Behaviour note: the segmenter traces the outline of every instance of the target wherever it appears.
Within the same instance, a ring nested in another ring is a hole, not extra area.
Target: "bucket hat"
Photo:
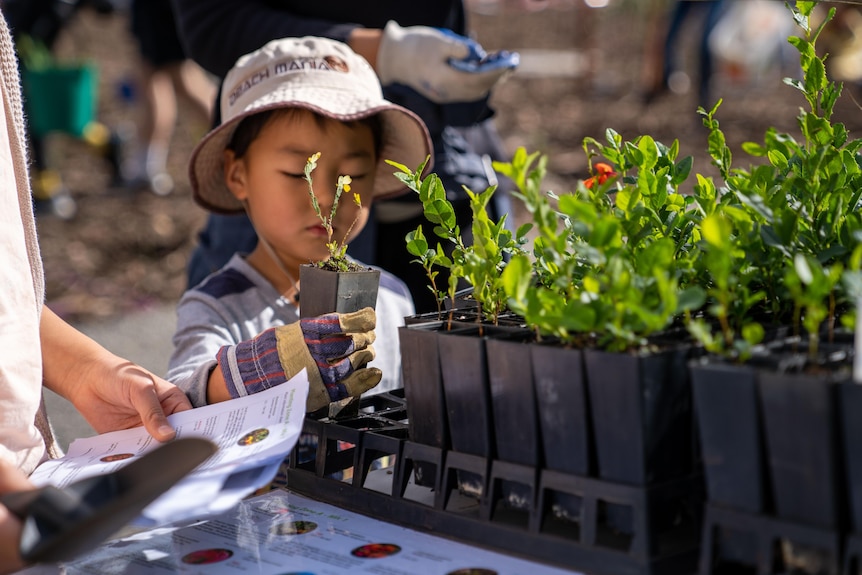
[[[412,168],[420,165],[432,152],[430,137],[422,120],[414,113],[385,99],[377,76],[369,63],[342,42],[316,37],[275,39],[259,49],[240,58],[224,79],[220,100],[221,124],[204,136],[192,152],[189,167],[190,180],[195,201],[208,210],[219,213],[234,213],[243,211],[243,207],[225,185],[223,174],[223,153],[241,119],[257,113],[283,108],[304,108],[328,118],[343,121],[353,121],[377,115],[382,127],[381,148],[379,152],[373,194],[375,200],[403,193],[407,189],[393,174],[396,170],[382,160],[389,159]]]

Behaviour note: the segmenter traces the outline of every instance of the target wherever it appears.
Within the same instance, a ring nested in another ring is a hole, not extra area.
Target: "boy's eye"
[[[283,171],[281,173],[285,176],[291,178],[303,179],[304,177],[304,173],[295,173]]]

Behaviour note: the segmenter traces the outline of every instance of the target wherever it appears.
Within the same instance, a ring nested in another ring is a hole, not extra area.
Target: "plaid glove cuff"
[[[253,394],[281,384],[288,380],[278,354],[275,327],[263,332],[255,338],[240,343],[235,346],[224,346],[217,352],[217,360],[232,398]]]

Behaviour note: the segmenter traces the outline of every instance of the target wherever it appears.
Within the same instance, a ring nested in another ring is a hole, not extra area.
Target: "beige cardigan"
[[[44,302],[44,277],[37,237],[35,221],[33,213],[28,171],[27,142],[22,103],[20,79],[14,46],[5,18],[0,15],[0,61],[2,80],[1,85],[9,145],[14,166],[20,212],[25,238],[36,302]],[[35,422],[45,441],[47,453],[51,457],[61,456],[62,452],[55,440],[47,415],[43,400],[35,417]],[[39,322],[41,310],[39,305],[34,321]]]

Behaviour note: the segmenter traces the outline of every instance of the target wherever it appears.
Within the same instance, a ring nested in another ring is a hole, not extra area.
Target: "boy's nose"
[[[334,176],[321,174],[313,176],[313,188],[323,215],[328,216],[330,212],[335,199],[337,186],[338,176]],[[342,199],[347,196],[342,192]]]

